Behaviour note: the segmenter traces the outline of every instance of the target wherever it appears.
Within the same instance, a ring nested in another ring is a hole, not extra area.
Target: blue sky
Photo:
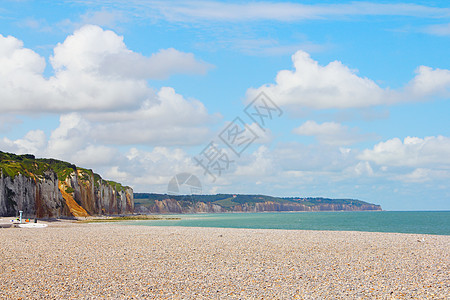
[[[379,204],[386,210],[450,210],[450,58],[450,7],[446,1],[367,1],[363,2],[319,1],[264,2],[212,1],[60,1],[25,1],[1,1],[0,13],[0,150],[18,153],[32,153],[39,157],[54,157],[93,169],[104,177],[132,186],[138,192],[167,192],[168,181],[178,173],[187,172],[196,175],[202,181],[204,193],[258,193],[280,196],[322,196],[334,198],[355,198]],[[261,104],[261,91],[283,112],[267,118],[263,130],[243,112],[247,104]],[[239,128],[258,138],[247,145],[243,137],[239,156],[219,137],[225,128]],[[204,149],[217,152],[223,160],[210,161],[206,172],[193,158],[206,158]],[[233,127],[236,116],[242,119],[247,127]],[[213,141],[216,148],[207,148]]]

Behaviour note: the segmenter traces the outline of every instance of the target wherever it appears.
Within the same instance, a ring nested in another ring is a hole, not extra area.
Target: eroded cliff
[[[37,159],[31,155],[16,155],[8,153],[0,152],[0,216],[15,216],[19,210],[23,211],[25,216],[42,218],[67,216],[82,217],[93,215],[99,215],[126,214],[133,213],[134,207],[133,190],[129,187],[125,187],[115,182],[103,180],[99,175],[90,170],[79,168],[69,163],[51,159]]]
[[[280,198],[262,195],[229,195],[225,194],[209,195],[175,196],[158,194],[137,193],[136,195],[136,212],[141,213],[209,213],[232,212],[277,212],[300,211],[358,211],[381,210],[381,206],[354,199],[338,199],[316,198]]]

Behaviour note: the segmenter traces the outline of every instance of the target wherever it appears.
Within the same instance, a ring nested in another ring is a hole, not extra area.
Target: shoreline
[[[135,222],[168,221],[182,221],[184,216],[203,216],[203,213],[196,213],[194,214],[139,214],[115,216],[92,216],[86,217],[39,219],[38,222],[53,227],[67,226],[71,224],[91,224],[96,223],[101,224],[116,223],[117,225],[155,227],[203,228],[246,229],[278,230],[301,231],[316,231],[339,232],[352,232],[375,233],[387,233],[436,236],[445,236],[450,237],[450,234],[446,233],[407,232],[391,231],[372,231],[361,229],[334,229],[320,228],[316,229],[312,228],[266,228],[211,226],[168,225],[155,225],[131,224]],[[4,217],[0,219],[0,229],[5,229],[18,228],[18,223],[11,222],[17,218],[14,217]],[[34,223],[34,218],[27,223],[23,221],[22,224],[30,224]],[[218,215],[221,213],[207,213],[210,215]],[[249,214],[258,214],[260,213],[247,213]],[[271,213],[280,213],[278,212],[268,212]],[[288,212],[280,212],[283,213],[290,213]]]
[[[220,229],[253,230],[260,230],[283,231],[296,231],[315,232],[319,232],[356,233],[392,234],[412,235],[435,236],[450,237],[450,234],[443,234],[421,233],[416,233],[385,231],[375,231],[353,230],[345,230],[323,229],[294,229],[272,228],[261,228],[239,227],[224,227],[202,226],[194,226],[172,225],[163,225],[165,226],[157,225],[151,225],[151,226],[139,224],[120,224],[121,220],[120,222],[113,222],[121,226],[138,226],[154,228],[154,227],[163,228],[189,228],[193,229],[197,228],[214,229]],[[92,222],[95,223],[101,223],[106,224],[109,222]],[[122,221],[125,222],[140,222],[138,221]]]
[[[0,229],[0,264],[3,271],[0,276],[0,289],[6,298],[90,298],[201,299],[248,299],[261,298],[296,299],[339,298],[420,299],[427,298],[444,299],[450,292],[449,272],[450,258],[450,237],[437,235],[359,232],[353,231],[327,231],[185,227],[125,226],[114,223],[88,223],[54,222],[41,229]]]

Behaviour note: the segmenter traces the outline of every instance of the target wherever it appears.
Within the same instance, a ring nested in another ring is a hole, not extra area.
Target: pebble
[[[131,226],[112,224],[66,224],[50,223],[48,228],[34,229],[13,228],[0,230],[0,298],[15,299],[196,299],[447,299],[450,291],[450,236],[384,233],[282,230]]]

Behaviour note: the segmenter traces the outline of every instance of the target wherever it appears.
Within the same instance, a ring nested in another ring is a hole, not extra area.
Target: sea
[[[310,230],[351,231],[380,232],[408,233],[421,234],[450,235],[450,211],[373,211],[351,212],[343,211],[341,212],[296,212],[236,213],[200,214],[162,215],[164,217],[177,218],[169,220],[155,220],[135,221],[123,222],[127,225],[166,226],[199,227],[240,228],[265,229]]]

